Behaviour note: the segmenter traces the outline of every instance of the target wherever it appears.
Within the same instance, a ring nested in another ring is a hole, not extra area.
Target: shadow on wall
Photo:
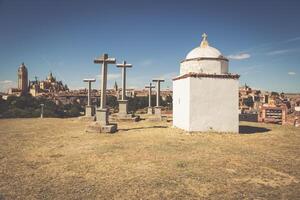
[[[239,133],[242,134],[249,134],[262,133],[267,132],[272,130],[266,128],[260,127],[248,126],[244,125],[240,125],[239,128]]]

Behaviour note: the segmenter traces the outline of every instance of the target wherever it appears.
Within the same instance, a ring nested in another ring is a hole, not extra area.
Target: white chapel
[[[195,131],[234,132],[238,132],[239,128],[238,109],[238,84],[239,75],[228,73],[228,59],[222,55],[218,49],[210,46],[207,40],[207,36],[204,32],[202,36],[202,41],[200,45],[189,52],[184,60],[180,64],[180,76],[173,78],[173,126],[189,131]]]

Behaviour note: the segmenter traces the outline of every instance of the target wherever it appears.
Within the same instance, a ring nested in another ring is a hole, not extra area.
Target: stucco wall
[[[190,77],[174,81],[173,82],[173,126],[189,131],[205,131],[228,132],[238,132],[239,127],[238,98],[238,80],[234,79],[208,78],[197,78]],[[180,98],[180,103],[177,102]]]
[[[206,131],[229,132],[238,132],[239,125],[238,104],[238,80],[234,79],[205,78],[191,78],[190,85],[190,110],[191,110],[190,114],[192,117],[190,121],[190,131]]]
[[[183,62],[182,62],[180,66],[180,75],[186,74],[191,72],[198,73],[217,74],[223,74],[228,73],[228,62],[224,60],[187,60]]]
[[[189,129],[190,111],[189,107],[190,89],[189,91],[190,79],[188,78],[184,79],[178,80],[177,81],[173,81],[173,125],[179,128],[187,130]]]

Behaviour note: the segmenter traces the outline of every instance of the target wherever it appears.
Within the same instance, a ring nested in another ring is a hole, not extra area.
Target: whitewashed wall
[[[189,60],[182,62],[180,65],[180,75],[183,75],[192,72],[197,73],[216,74],[224,74],[228,73],[228,62],[224,60]]]
[[[190,85],[190,80],[191,79],[187,78],[186,79],[182,79],[174,81],[173,82],[173,125],[177,127],[182,129],[187,130],[189,129],[190,117],[190,90],[189,91]]]
[[[228,132],[238,132],[239,127],[238,112],[238,80],[230,79],[208,78],[188,78],[173,81],[173,124],[176,127],[189,131],[205,131]]]

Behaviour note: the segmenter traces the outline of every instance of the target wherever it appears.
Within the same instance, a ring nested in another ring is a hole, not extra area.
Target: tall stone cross
[[[106,109],[106,97],[107,79],[107,64],[114,64],[116,63],[116,59],[114,58],[110,58],[109,59],[108,54],[103,54],[100,58],[96,58],[94,61],[95,64],[102,64],[102,68],[101,83],[101,98],[100,109]]]
[[[154,85],[153,87],[151,82],[150,84],[145,86],[145,88],[147,88],[149,92],[149,103],[148,107],[152,107],[151,104],[151,98],[152,92],[152,88],[156,88],[155,87]]]
[[[126,68],[131,68],[132,66],[131,64],[127,64],[126,61],[122,61],[124,62],[120,64],[117,64],[117,67],[122,68],[122,95],[121,100],[126,100]]]
[[[94,79],[83,79],[84,82],[88,82],[88,102],[87,106],[91,106],[91,83],[97,81]]]
[[[156,107],[159,107],[160,105],[160,83],[165,81],[162,79],[154,79],[151,81],[156,82],[157,82],[157,88],[156,103]]]

